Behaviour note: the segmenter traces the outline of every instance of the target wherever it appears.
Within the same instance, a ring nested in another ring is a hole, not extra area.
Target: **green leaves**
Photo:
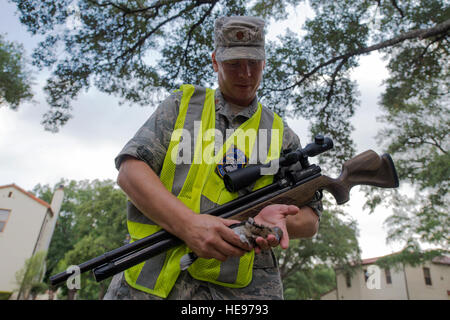
[[[32,80],[30,72],[26,66],[26,61],[24,55],[24,51],[22,46],[16,43],[7,41],[1,34],[0,36],[0,107],[7,106],[14,110],[23,102],[31,99],[33,95],[31,89]]]
[[[23,1],[11,0],[17,3],[22,23],[33,33],[38,33],[46,36],[34,53],[34,64],[41,68],[50,68],[52,72],[45,87],[50,109],[44,116],[43,123],[47,130],[56,131],[71,118],[71,103],[83,90],[95,85],[98,90],[118,96],[122,103],[135,103],[141,105],[155,105],[162,95],[184,83],[193,83],[208,86],[215,85],[215,75],[212,70],[210,56],[214,48],[213,32],[215,19],[222,15],[260,15],[274,25],[286,18],[290,8],[306,4],[300,0],[246,2],[242,0],[162,1],[106,1],[96,0]],[[359,103],[357,85],[350,77],[352,70],[358,66],[358,56],[384,48],[388,58],[392,58],[391,68],[405,79],[426,77],[431,87],[437,77],[435,68],[444,51],[436,52],[435,47],[446,48],[445,29],[424,46],[421,39],[410,42],[403,39],[379,47],[370,45],[401,35],[415,28],[429,28],[449,18],[448,10],[442,1],[412,2],[361,1],[315,1],[310,4],[316,15],[307,20],[302,30],[286,31],[277,42],[267,43],[267,64],[264,80],[259,94],[265,104],[279,113],[309,119],[311,136],[320,133],[329,135],[335,140],[336,148],[321,158],[324,163],[332,159],[343,161],[349,159],[355,151],[351,135],[353,128],[351,120]],[[428,67],[417,73],[409,74],[411,60]],[[395,92],[390,93],[388,87],[387,96],[400,101]],[[413,42],[417,52],[398,48],[410,48]],[[398,77],[393,84],[393,89],[398,87]]]
[[[381,99],[381,103],[384,113],[380,120],[388,126],[378,134],[378,139],[393,156],[400,180],[412,184],[414,189],[409,195],[395,195],[396,201],[391,201],[395,212],[389,219],[389,240],[416,241],[447,247],[449,228],[448,196],[450,176],[450,163],[449,153],[450,139],[448,133],[450,129],[450,117],[448,83],[448,68],[444,62],[448,56],[448,41],[445,35],[439,35],[424,41],[412,41],[398,50],[392,52],[393,57],[388,66],[391,71],[390,77],[386,81],[387,88]]]
[[[299,239],[291,240],[289,248],[285,250],[277,249],[276,252],[278,258],[281,275],[285,289],[285,299],[319,299],[320,295],[335,287],[335,280],[333,268],[348,268],[349,265],[360,260],[360,251],[357,239],[358,232],[356,221],[348,218],[343,212],[341,208],[333,207],[329,202],[325,200],[324,207],[329,209],[324,210],[320,223],[319,232],[311,239]]]
[[[418,243],[413,241],[409,241],[404,249],[400,252],[396,254],[386,256],[381,258],[376,261],[376,264],[383,268],[388,268],[393,267],[397,270],[403,268],[403,265],[410,265],[414,267],[422,265],[427,262],[432,260],[433,258],[448,254],[448,250],[431,250],[423,251]]]
[[[62,181],[56,185],[64,185],[65,196],[61,211],[47,256],[47,277],[65,270],[68,266],[79,264],[123,245],[127,235],[126,220],[126,196],[116,185],[113,181],[108,180],[102,181],[97,180],[91,181],[75,181]],[[79,290],[79,299],[97,299],[104,288],[108,285],[108,281],[97,284],[90,273],[82,274],[81,283],[83,290]],[[51,193],[50,187],[37,185],[33,190],[38,196],[47,201]],[[63,287],[63,293],[67,288]]]
[[[309,270],[305,270],[297,272],[290,277],[289,280],[284,282],[284,298],[287,300],[301,300],[310,299],[319,300],[321,296],[325,293],[336,287],[335,274],[333,269],[323,265],[319,265]]]

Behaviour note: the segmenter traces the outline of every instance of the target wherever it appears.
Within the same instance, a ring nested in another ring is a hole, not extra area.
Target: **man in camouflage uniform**
[[[134,203],[138,204],[145,216],[155,221],[162,227],[182,239],[199,257],[214,258],[223,261],[230,257],[242,256],[245,252],[252,249],[243,244],[228,227],[232,222],[220,218],[203,215],[195,215],[192,223],[202,221],[194,227],[183,225],[184,229],[198,231],[193,234],[187,234],[176,228],[177,220],[168,216],[166,212],[187,212],[182,203],[155,180],[161,171],[178,115],[183,92],[178,91],[169,96],[156,110],[136,134],[125,146],[115,160],[119,173],[118,183]],[[226,129],[236,129],[251,117],[257,109],[258,101],[256,94],[265,64],[264,39],[264,20],[252,17],[222,17],[216,20],[215,31],[215,50],[212,55],[213,68],[218,74],[219,89],[215,91],[216,128],[222,132],[222,137],[226,137]],[[234,289],[195,279],[186,271],[182,271],[167,299],[283,299],[283,289],[276,260],[270,248],[280,245],[285,249],[288,245],[288,238],[310,237],[317,232],[319,219],[322,209],[320,199],[301,208],[283,205],[275,205],[265,209],[254,219],[257,223],[281,227],[285,232],[280,242],[270,238],[258,238],[251,284],[243,288]],[[161,299],[161,298],[136,289],[128,285],[122,273],[115,275],[104,299]],[[300,141],[296,134],[284,123],[282,150],[294,150],[300,147]],[[200,244],[210,231],[215,236],[214,247]],[[216,141],[216,150],[224,141]],[[196,239],[197,235],[206,235],[201,239]],[[230,35],[233,30],[241,30]]]

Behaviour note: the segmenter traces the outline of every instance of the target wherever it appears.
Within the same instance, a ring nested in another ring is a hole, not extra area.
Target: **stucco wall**
[[[44,219],[46,215],[48,208],[37,202],[13,187],[0,188],[0,208],[11,210],[7,223],[4,229],[0,234],[0,291],[6,292],[10,292],[18,286],[15,283],[15,273],[23,267],[26,259],[31,258]],[[11,198],[8,196],[12,192]]]

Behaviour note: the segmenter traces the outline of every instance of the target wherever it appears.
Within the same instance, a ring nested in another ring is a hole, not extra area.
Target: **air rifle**
[[[339,205],[346,203],[349,199],[350,188],[357,185],[368,185],[385,188],[395,188],[399,186],[399,182],[394,164],[389,154],[379,155],[370,149],[345,162],[339,177],[335,179],[322,175],[320,167],[314,164],[310,165],[307,159],[333,148],[333,143],[331,139],[318,135],[313,143],[308,144],[305,148],[286,153],[281,157],[266,164],[251,165],[224,175],[224,182],[227,189],[231,192],[235,192],[250,185],[260,178],[264,168],[278,166],[277,179],[274,183],[239,197],[225,204],[201,213],[226,218],[244,220],[255,216],[265,207],[271,204],[291,204],[300,207],[306,205],[315,198],[317,192],[327,191],[332,194]],[[78,266],[81,274],[92,269],[97,282],[101,281],[183,243],[184,242],[163,229],[149,236],[113,250],[83,263]],[[72,273],[66,271],[50,277],[51,285],[56,285],[68,279]],[[298,162],[301,166],[292,166]]]

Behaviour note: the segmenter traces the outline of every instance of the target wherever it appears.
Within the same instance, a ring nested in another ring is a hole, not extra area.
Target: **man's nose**
[[[241,61],[240,65],[240,69],[239,75],[242,77],[251,77],[251,68],[248,61]]]

